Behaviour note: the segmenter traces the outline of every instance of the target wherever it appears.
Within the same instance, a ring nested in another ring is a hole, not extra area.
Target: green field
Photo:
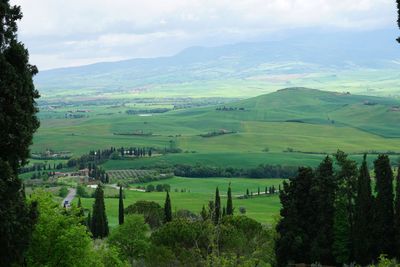
[[[226,204],[226,194],[229,183],[231,183],[234,207],[237,213],[239,207],[246,207],[246,215],[263,223],[273,223],[279,214],[279,198],[277,194],[272,196],[266,195],[256,196],[259,186],[262,193],[266,186],[270,186],[274,185],[276,188],[282,183],[283,179],[263,179],[229,178],[185,178],[175,177],[151,183],[155,185],[159,183],[168,183],[171,187],[171,198],[173,211],[181,209],[186,209],[196,213],[200,212],[203,205],[207,205],[208,201],[213,200],[216,186],[218,186],[220,190],[222,206]],[[125,190],[125,198],[124,203],[125,207],[139,200],[145,200],[156,201],[162,206],[165,200],[165,192],[139,192],[131,190]],[[110,225],[115,226],[118,222],[118,198],[106,198],[105,200],[107,213]],[[91,209],[94,199],[88,198],[81,198],[82,203],[85,208]],[[247,189],[255,194],[252,198],[246,199],[237,199],[236,197],[245,193]],[[181,192],[181,189],[186,189],[186,192]],[[179,191],[175,193],[175,188]],[[140,184],[141,186],[146,184]]]
[[[40,113],[41,127],[35,136],[32,151],[43,151],[49,148],[58,151],[71,151],[75,157],[92,150],[114,147],[142,146],[163,149],[173,145],[181,149],[183,153],[166,155],[132,161],[110,161],[103,166],[108,169],[115,169],[149,167],[157,165],[181,163],[192,164],[200,163],[215,166],[252,167],[262,163],[289,165],[316,165],[325,153],[334,153],[338,148],[352,154],[360,154],[367,151],[399,153],[400,127],[400,103],[397,99],[354,95],[299,88],[282,90],[273,93],[245,100],[204,107],[175,110],[150,116],[127,115],[124,111],[134,108],[136,104],[112,105],[72,105],[51,110],[44,108]],[[77,109],[88,109],[86,117],[78,119],[67,119],[63,117],[64,112]],[[199,135],[221,130],[235,131],[235,133],[206,138]],[[138,131],[153,134],[150,136],[116,135],[113,133],[129,133]],[[159,100],[155,106],[138,104],[139,109],[164,106]],[[235,108],[231,111],[220,111],[215,109],[223,107]]]

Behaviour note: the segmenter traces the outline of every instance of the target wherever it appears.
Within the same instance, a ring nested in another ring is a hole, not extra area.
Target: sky
[[[82,65],[106,61],[114,61],[133,58],[155,57],[173,55],[188,47],[195,46],[215,46],[232,43],[255,41],[266,41],[287,35],[295,31],[314,29],[325,32],[360,31],[395,28],[396,18],[396,4],[394,0],[227,0],[52,0],[10,0],[11,4],[20,5],[24,16],[19,25],[19,39],[25,43],[30,52],[30,62],[38,66],[39,70]]]

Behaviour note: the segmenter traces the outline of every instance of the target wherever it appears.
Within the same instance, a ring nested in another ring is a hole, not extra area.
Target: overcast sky
[[[27,46],[31,55],[31,63],[35,64],[42,70],[51,68],[82,65],[102,61],[111,61],[139,57],[152,57],[175,54],[185,48],[196,45],[209,46],[246,41],[262,41],[298,29],[318,28],[324,31],[354,31],[393,28],[396,22],[396,9],[395,0],[188,0],[11,0],[11,3],[21,5],[24,16],[19,25],[19,37]]]

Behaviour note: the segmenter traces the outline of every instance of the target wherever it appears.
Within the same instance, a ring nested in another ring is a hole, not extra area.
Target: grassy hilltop
[[[91,149],[99,149],[114,146],[143,146],[163,148],[173,146],[182,149],[182,153],[128,161],[109,161],[105,166],[109,168],[131,168],[164,163],[203,163],[216,166],[233,166],[246,167],[266,163],[292,165],[315,164],[320,160],[321,154],[334,152],[338,149],[357,154],[367,151],[398,151],[398,143],[400,136],[400,103],[397,99],[355,95],[300,88],[290,88],[244,100],[205,107],[176,110],[150,116],[128,115],[125,110],[132,109],[155,108],[151,106],[124,105],[116,106],[104,104],[99,105],[77,104],[50,110],[41,110],[41,127],[34,138],[33,151],[42,151],[49,148],[59,151],[69,150],[76,155],[86,153]],[[77,109],[86,109],[90,111],[82,118],[74,119],[64,118],[64,112]],[[151,135],[115,135],[115,133],[131,133],[133,132],[151,133]],[[201,137],[209,134],[213,136]]]

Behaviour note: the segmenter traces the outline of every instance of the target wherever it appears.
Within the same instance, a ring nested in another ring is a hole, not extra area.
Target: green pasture
[[[226,194],[229,183],[231,183],[234,207],[238,213],[239,207],[246,207],[246,215],[263,223],[273,223],[279,214],[280,205],[278,195],[263,195],[257,196],[258,186],[263,193],[266,186],[270,186],[274,185],[276,188],[282,183],[283,179],[258,179],[236,178],[209,178],[205,179],[195,178],[184,178],[176,177],[152,183],[155,184],[159,183],[166,183],[171,185],[171,200],[173,210],[186,209],[199,214],[204,204],[206,207],[209,201],[214,199],[215,190],[218,185],[220,192],[222,205],[226,205]],[[155,201],[163,206],[165,199],[165,192],[140,192],[126,189],[124,203],[125,207],[139,200]],[[118,198],[106,198],[105,200],[107,213],[110,225],[115,226],[118,222]],[[86,209],[91,209],[94,199],[90,198],[81,198],[82,204]],[[237,196],[243,195],[247,189],[255,194],[252,198],[244,199],[237,199]],[[181,189],[186,189],[186,192],[181,192]],[[180,192],[174,192],[176,188]]]
[[[240,101],[207,107],[183,109],[150,116],[127,115],[125,112],[132,103],[119,106],[89,106],[88,118],[70,119],[54,117],[41,119],[41,126],[34,138],[32,151],[43,151],[49,148],[58,151],[71,151],[76,157],[91,150],[118,147],[141,146],[145,147],[168,148],[171,144],[183,150],[181,154],[160,156],[124,162],[107,162],[104,167],[110,169],[133,168],[163,164],[186,163],[190,164],[203,163],[216,166],[226,166],[249,167],[264,163],[287,165],[316,165],[323,154],[333,153],[339,149],[351,154],[357,154],[369,151],[384,152],[400,152],[399,142],[400,138],[400,113],[397,109],[400,103],[397,99],[328,92],[301,88],[282,90],[274,93]],[[220,130],[236,131],[234,133],[205,138],[199,135]],[[114,133],[131,133],[140,131],[144,133],[152,133],[152,136],[115,135]],[[216,107],[225,107],[238,109],[233,111],[217,111]],[[110,115],[103,116],[105,110],[120,110]],[[318,153],[322,155],[315,155],[300,153],[289,153],[285,151]],[[67,109],[85,109],[81,105]]]

